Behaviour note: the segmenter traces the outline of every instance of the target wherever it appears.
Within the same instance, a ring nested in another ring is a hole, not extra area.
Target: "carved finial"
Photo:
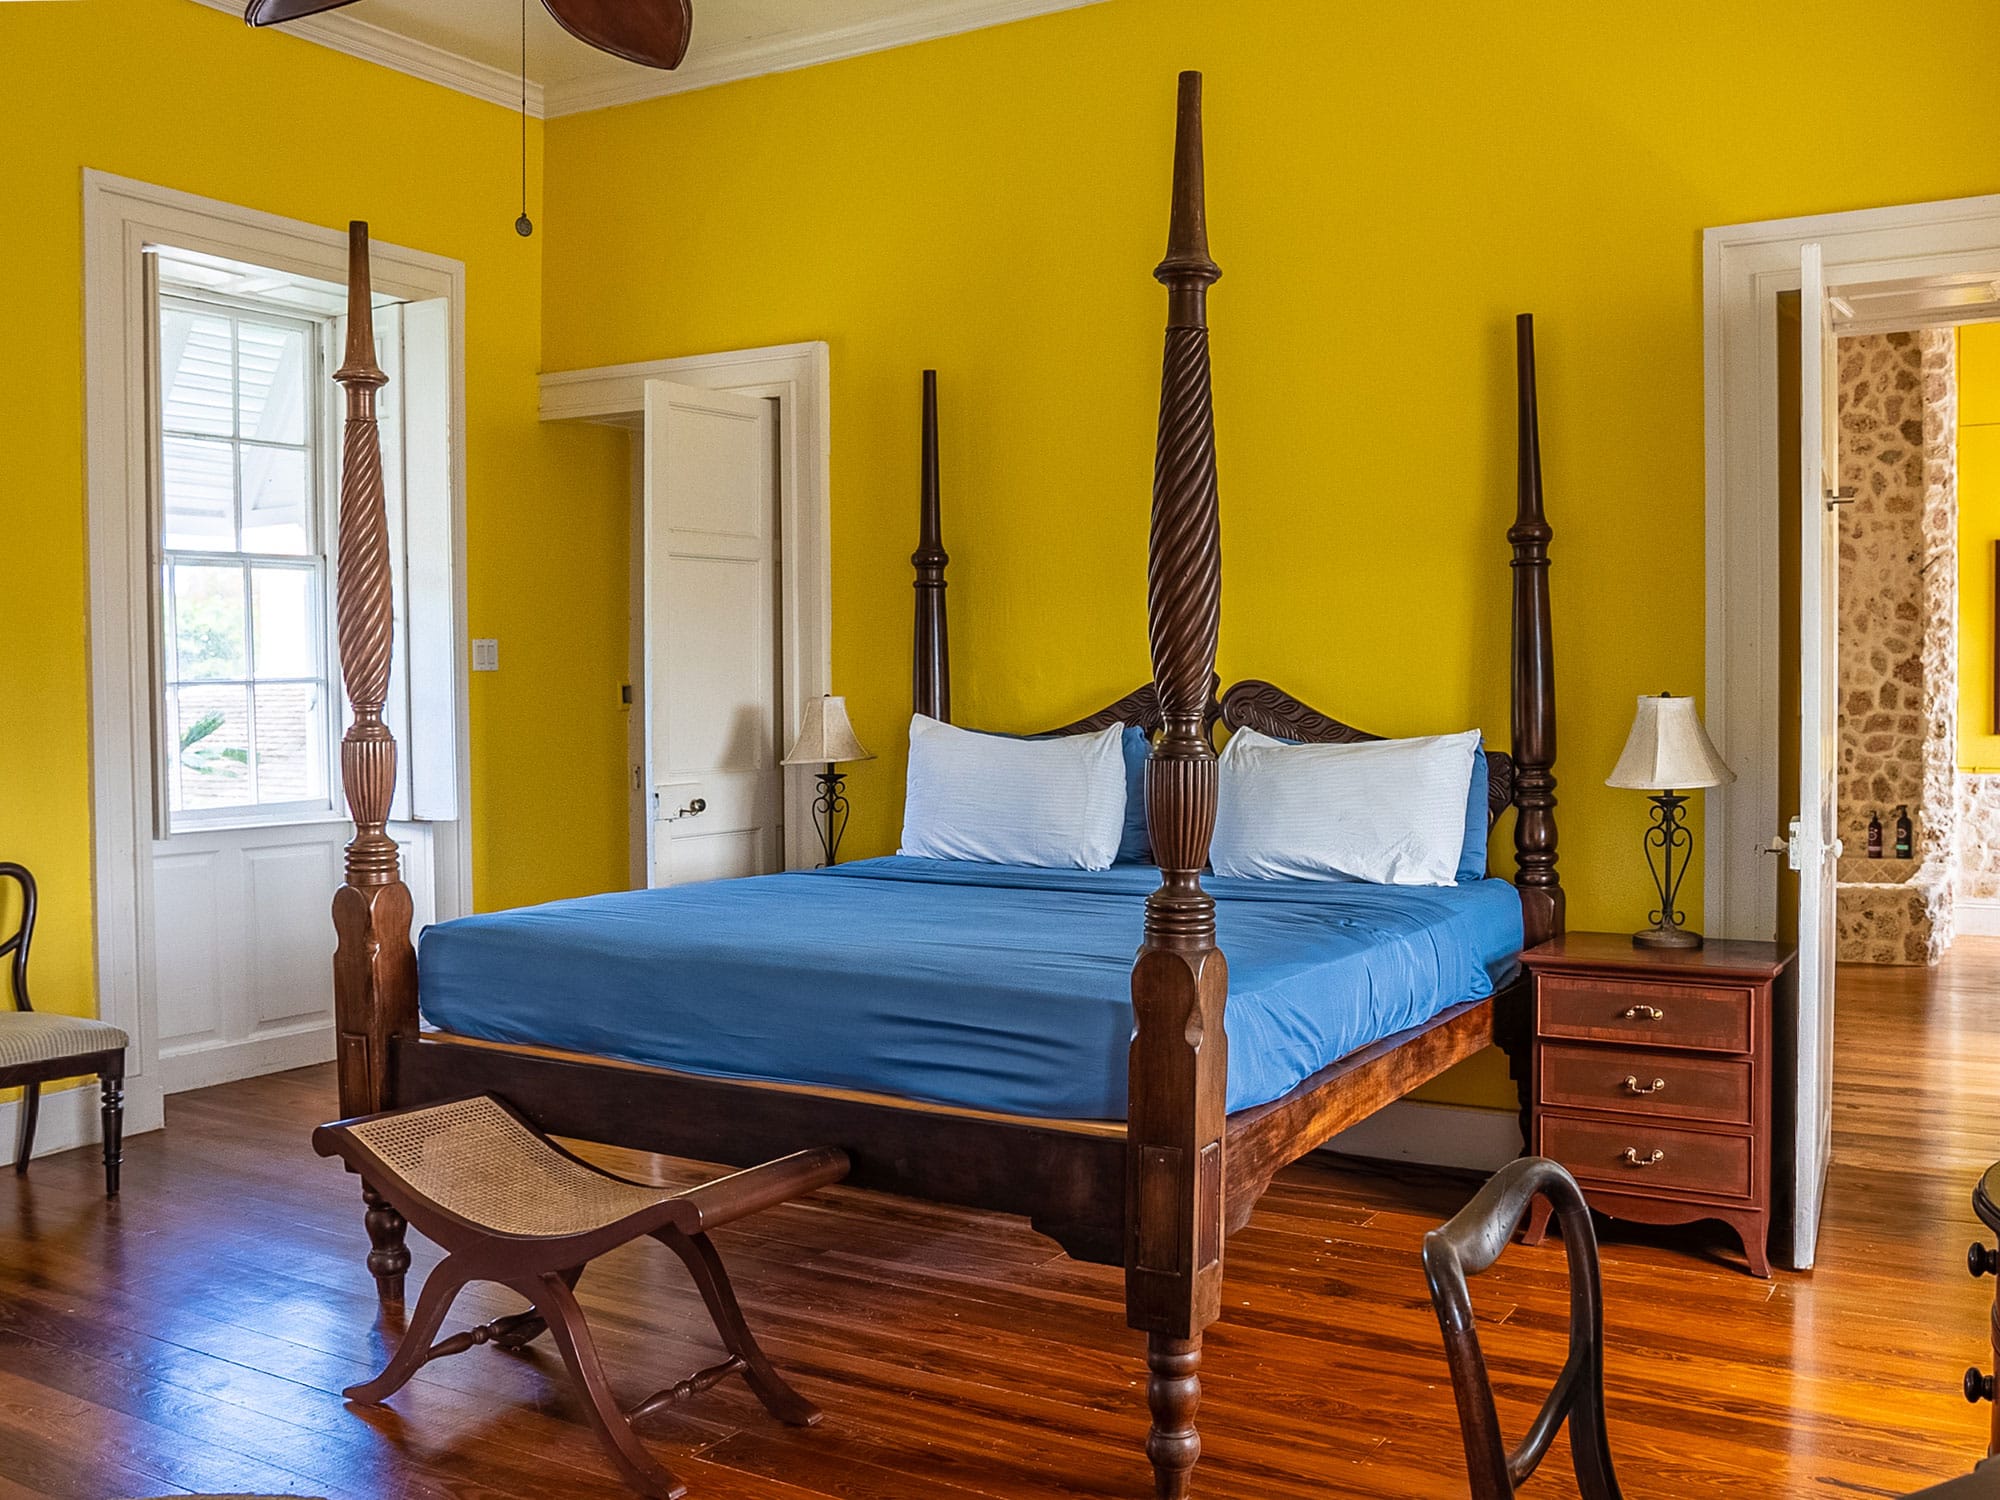
[[[1205,326],[1205,291],[1222,273],[1210,256],[1207,242],[1202,121],[1202,73],[1187,70],[1180,75],[1169,243],[1166,257],[1153,274],[1170,289],[1170,326]]]
[[[366,221],[350,221],[349,244],[348,331],[344,362],[333,378],[350,389],[358,385],[376,387],[386,384],[387,378],[376,362],[372,314],[372,286],[369,261],[369,230]]]

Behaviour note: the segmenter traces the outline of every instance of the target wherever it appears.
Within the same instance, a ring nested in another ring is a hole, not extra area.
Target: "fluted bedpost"
[[[920,481],[920,540],[911,560],[916,570],[913,666],[913,707],[916,712],[948,723],[951,713],[945,570],[949,560],[941,541],[937,392],[936,370],[925,370],[922,379],[922,439]]]
[[[1126,1275],[1128,1322],[1147,1334],[1152,1427],[1147,1447],[1160,1497],[1187,1496],[1201,1445],[1196,1427],[1202,1332],[1219,1314],[1223,1240],[1223,1161],[1227,1071],[1226,966],[1215,940],[1214,902],[1201,885],[1216,813],[1217,764],[1206,726],[1219,627],[1220,545],[1205,306],[1207,289],[1221,275],[1206,247],[1200,73],[1181,74],[1169,247],[1155,274],[1169,292],[1149,561],[1149,637],[1164,726],[1147,767],[1147,820],[1162,882],[1146,904],[1144,936],[1132,979],[1135,1026],[1129,1061]]]
[[[390,1038],[416,1030],[416,972],[410,937],[413,903],[400,877],[398,847],[385,830],[396,781],[397,745],[382,716],[390,682],[393,641],[392,574],[375,397],[387,378],[375,361],[367,224],[358,220],[350,225],[347,345],[344,362],[333,378],[344,388],[346,405],[339,511],[336,611],[341,672],[353,717],[340,746],[341,777],[356,832],[346,848],[345,878],[332,903],[337,942],[334,964],[338,1078],[343,1116],[375,1112],[391,1105]],[[403,1219],[364,1183],[371,1251],[369,1263],[383,1301],[400,1301],[408,1262]]]
[[[1548,552],[1552,532],[1544,513],[1532,314],[1517,316],[1518,489],[1517,516],[1507,535],[1513,549],[1512,732],[1515,767],[1517,885],[1522,899],[1526,944],[1531,947],[1565,930],[1565,901],[1557,870],[1556,779],[1553,771],[1557,742]]]

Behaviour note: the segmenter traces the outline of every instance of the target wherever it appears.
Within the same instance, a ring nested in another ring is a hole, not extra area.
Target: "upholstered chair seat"
[[[115,1025],[97,1020],[38,1012],[0,1013],[0,1069],[18,1066],[55,1064],[71,1058],[92,1057],[128,1047],[128,1035]]]

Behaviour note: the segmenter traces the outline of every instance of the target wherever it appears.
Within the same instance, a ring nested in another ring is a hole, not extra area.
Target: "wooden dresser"
[[[1791,959],[1791,951],[1769,943],[1713,941],[1694,951],[1637,948],[1627,934],[1567,933],[1522,955],[1534,979],[1536,1029],[1530,1149],[1565,1165],[1578,1180],[1592,1208],[1618,1218],[1662,1225],[1718,1218],[1738,1231],[1752,1273],[1769,1277],[1767,1245],[1771,1194],[1771,1060],[1774,992]],[[1527,1230],[1528,1243],[1539,1243],[1546,1230],[1549,1206],[1539,1202]]]

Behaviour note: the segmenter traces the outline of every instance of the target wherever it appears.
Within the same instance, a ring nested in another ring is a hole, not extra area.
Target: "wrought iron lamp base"
[[[1668,790],[1653,795],[1654,811],[1644,841],[1649,868],[1655,881],[1658,905],[1649,915],[1651,925],[1633,934],[1633,944],[1640,948],[1692,950],[1703,947],[1702,935],[1681,926],[1684,914],[1676,909],[1677,896],[1691,857],[1692,838],[1680,815],[1689,798]]]
[[[849,817],[849,805],[843,793],[845,776],[830,764],[815,776],[819,793],[813,805],[814,820],[825,857],[822,868],[837,864],[837,850]]]

